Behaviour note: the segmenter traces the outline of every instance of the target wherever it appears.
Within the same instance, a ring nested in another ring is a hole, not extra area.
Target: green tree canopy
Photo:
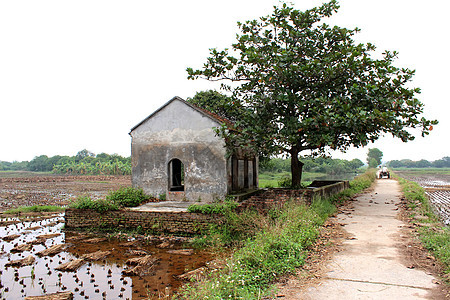
[[[368,158],[368,162],[369,168],[375,168],[379,165],[376,159],[372,157],[370,158]]]
[[[389,162],[388,165],[389,167],[393,168],[397,168],[402,167],[402,163],[398,160],[393,160]]]
[[[95,154],[86,149],[83,149],[76,154],[75,158],[77,162],[82,160],[88,157],[95,157]]]
[[[352,160],[349,162],[349,166],[350,165],[352,169],[357,169],[365,165],[364,164],[360,159],[356,159],[356,158]]]
[[[431,167],[431,162],[430,162],[427,160],[423,159],[416,162],[416,167],[419,168],[426,168]]]
[[[389,167],[396,168],[400,168],[404,167],[409,168],[427,168],[431,167],[442,168],[450,168],[450,157],[447,156],[440,159],[434,161],[430,161],[423,159],[422,159],[418,161],[413,161],[409,159],[397,160],[393,160],[388,163]]]
[[[41,155],[36,157],[28,163],[28,169],[31,171],[40,172],[47,171],[51,171],[53,166],[47,155]]]
[[[240,32],[231,48],[222,50],[212,49],[202,69],[187,68],[188,79],[202,78],[213,81],[223,81],[223,88],[233,92],[233,101],[238,101],[252,112],[236,123],[242,129],[238,135],[224,127],[220,132],[230,148],[237,145],[244,147],[249,140],[260,153],[283,154],[291,157],[292,185],[300,185],[303,164],[299,161],[299,154],[324,155],[331,149],[347,150],[350,146],[360,147],[378,139],[381,134],[389,133],[405,142],[415,138],[407,129],[420,127],[422,135],[427,135],[437,121],[430,121],[421,116],[424,106],[415,96],[421,91],[408,85],[414,74],[413,70],[395,67],[393,63],[397,56],[396,52],[386,51],[376,59],[375,45],[356,43],[353,38],[359,30],[326,25],[322,20],[338,11],[338,2],[333,0],[318,7],[301,12],[285,4],[275,8],[271,15],[237,24]]]
[[[383,152],[377,148],[370,148],[369,150],[368,148],[367,158],[367,162],[371,168],[372,167],[375,167],[381,164],[383,155]],[[374,166],[372,164],[371,166],[371,161],[373,158],[376,163]]]
[[[214,90],[203,91],[197,92],[195,96],[191,98],[187,98],[187,102],[191,103],[199,107],[235,122],[243,118],[243,114],[245,113],[245,108],[240,101],[235,101],[230,97],[219,92]]]

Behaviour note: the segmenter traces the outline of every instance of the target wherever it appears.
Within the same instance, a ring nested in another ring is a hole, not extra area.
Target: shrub
[[[193,243],[196,247],[213,247],[217,249],[230,246],[236,246],[242,244],[248,237],[252,237],[259,231],[266,226],[266,218],[258,213],[254,210],[247,210],[237,214],[235,210],[239,204],[231,197],[226,199],[223,201],[219,201],[209,204],[193,204],[188,207],[188,212],[192,212],[206,214],[218,214],[224,216],[224,221],[218,224],[211,224],[207,234],[205,236],[201,236],[194,238]]]
[[[121,207],[133,207],[138,206],[144,202],[146,202],[151,196],[146,195],[143,190],[131,187],[123,187],[115,191],[110,192],[107,196],[106,199],[111,201],[115,204]]]
[[[94,210],[98,212],[104,212],[114,210],[118,210],[119,206],[106,199],[100,199],[94,200],[92,199],[88,196],[80,196],[73,202],[69,205],[70,208],[81,209],[90,209]]]
[[[280,180],[278,182],[278,186],[281,187],[290,188],[292,185],[292,180],[290,176],[288,175],[284,176],[282,176]]]
[[[193,243],[199,247],[212,247],[219,248],[242,243],[246,238],[255,234],[262,226],[259,221],[261,219],[256,211],[246,211],[238,214],[235,211],[239,204],[235,201],[229,198],[222,201],[220,201],[209,204],[193,204],[188,207],[188,212],[207,214],[218,214],[224,216],[224,222],[219,224],[211,224],[208,234],[205,236],[195,238]]]

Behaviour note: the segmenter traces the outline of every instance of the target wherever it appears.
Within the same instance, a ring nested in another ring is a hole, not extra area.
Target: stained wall
[[[223,198],[229,190],[229,172],[226,156],[225,142],[216,135],[212,128],[221,126],[218,122],[187,105],[184,101],[175,100],[168,103],[138,126],[133,129],[130,134],[132,138],[132,178],[133,186],[143,188],[145,192],[157,197],[164,194],[167,200],[181,200],[210,202],[217,198]],[[174,159],[178,159],[184,164],[184,192],[169,192],[169,162]]]

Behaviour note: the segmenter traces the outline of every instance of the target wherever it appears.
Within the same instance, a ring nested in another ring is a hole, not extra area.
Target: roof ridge
[[[204,108],[200,107],[185,100],[183,100],[183,101],[192,106],[202,111],[202,112],[207,114],[217,120],[230,126],[234,126],[234,122],[227,118],[219,115],[218,114]]]
[[[219,123],[224,123],[228,126],[230,127],[234,127],[234,122],[224,117],[222,117],[210,111],[188,102],[180,97],[178,96],[174,96],[174,97],[156,110],[147,117],[132,128],[129,133],[131,135],[132,132],[141,125],[156,114],[167,106],[174,101],[177,100],[185,104],[204,115],[215,121]]]

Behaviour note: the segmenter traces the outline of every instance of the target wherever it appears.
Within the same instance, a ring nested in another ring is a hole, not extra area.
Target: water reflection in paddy
[[[130,238],[126,240],[114,238],[93,239],[99,236],[63,231],[63,215],[59,214],[43,219],[1,219],[0,234],[0,297],[4,299],[22,299],[27,296],[34,296],[66,291],[72,291],[75,299],[146,299],[153,295],[158,296],[170,294],[179,287],[182,283],[176,276],[205,265],[213,256],[209,253],[195,250],[193,255],[174,254],[168,253],[169,250],[182,248],[183,239],[170,238],[170,243],[163,243],[167,248],[159,248],[155,245],[161,244],[161,239]],[[158,260],[151,272],[147,275],[139,276],[123,276],[122,271],[127,268],[125,261],[131,258],[149,254]],[[84,254],[100,251],[112,251],[105,259],[98,261],[84,261],[83,265],[75,271],[69,272],[54,270],[60,265],[80,257]],[[65,244],[64,250],[56,254],[40,257],[36,253],[57,244]],[[25,258],[31,255],[36,259],[31,266],[14,267],[5,265],[13,261]],[[24,244],[31,244],[31,249],[17,253],[13,252],[15,247]],[[53,237],[39,240],[39,236],[53,234]],[[12,236],[12,240],[7,239]]]

